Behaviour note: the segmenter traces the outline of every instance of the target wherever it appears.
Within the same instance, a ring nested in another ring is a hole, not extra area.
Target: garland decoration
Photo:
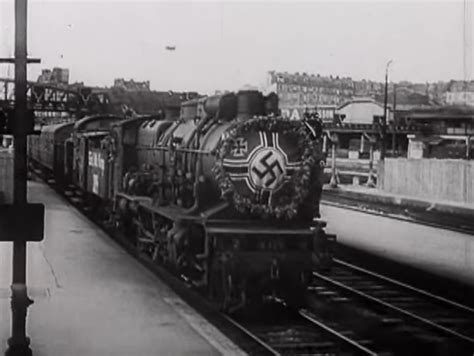
[[[217,160],[213,170],[223,197],[233,202],[236,209],[242,213],[248,213],[266,218],[272,217],[291,220],[297,215],[299,206],[309,194],[311,183],[311,174],[319,159],[319,142],[313,136],[303,121],[296,121],[274,116],[258,116],[251,119],[241,120],[235,120],[224,134],[216,151]],[[262,204],[251,198],[239,194],[223,165],[224,160],[231,152],[236,138],[244,136],[248,133],[257,131],[276,132],[282,135],[296,137],[295,146],[300,147],[302,151],[301,159],[302,165],[292,176],[290,183],[291,189],[286,189],[285,194],[281,194],[277,202],[271,205]]]

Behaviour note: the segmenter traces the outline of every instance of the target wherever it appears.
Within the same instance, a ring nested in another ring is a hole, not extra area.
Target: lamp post
[[[386,65],[385,76],[384,102],[384,108],[382,124],[382,130],[381,147],[380,158],[382,161],[385,157],[386,149],[386,137],[387,117],[387,113],[388,91],[388,73],[389,67],[393,62],[393,60],[389,60]]]

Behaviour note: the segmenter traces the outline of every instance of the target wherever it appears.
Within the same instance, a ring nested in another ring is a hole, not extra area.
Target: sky
[[[70,69],[70,81],[83,81],[86,85],[112,86],[114,78],[149,80],[153,90],[194,90],[204,93],[216,90],[235,90],[247,84],[258,85],[264,82],[266,72],[270,70],[312,73],[383,81],[386,63],[393,59],[389,77],[395,81],[431,82],[454,79],[470,79],[472,70],[472,6],[461,1],[430,2],[426,1],[301,1],[216,1],[210,2],[186,1],[88,0],[30,0],[28,18],[28,52],[30,57],[41,58],[42,64],[29,64],[29,79],[35,81],[42,68],[65,67]],[[14,54],[13,0],[0,0],[0,57],[8,57]],[[0,76],[13,75],[13,68],[2,63],[0,70]],[[168,45],[177,46],[174,51],[165,50]],[[465,13],[467,18],[466,26],[462,25]]]

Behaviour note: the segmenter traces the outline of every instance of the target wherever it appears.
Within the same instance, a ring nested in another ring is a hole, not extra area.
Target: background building
[[[451,81],[448,86],[447,90],[445,94],[446,100],[446,104],[451,105],[459,105],[474,106],[474,81],[467,82],[459,81]]]
[[[384,102],[384,83],[367,80],[354,80],[350,77],[328,76],[322,76],[318,74],[295,73],[268,71],[265,84],[262,89],[267,92],[273,91],[278,94],[283,115],[296,119],[301,118],[305,111],[312,111],[317,110],[321,118],[328,120],[332,120],[335,114],[341,110],[345,111],[350,110],[352,116],[359,116],[356,121],[371,122],[374,113],[379,114]],[[445,105],[474,105],[474,82],[467,83],[453,80],[449,82],[423,83],[414,83],[406,81],[388,83],[388,98],[387,102],[389,110],[388,114],[390,122],[392,109],[395,113],[395,120],[397,124],[402,123],[406,112],[418,108],[424,108],[437,107]],[[363,112],[367,113],[368,117],[362,118]],[[346,106],[350,103],[350,108]],[[354,111],[359,111],[358,115]]]
[[[69,85],[69,69],[65,68],[54,67],[52,70],[48,69],[43,69],[37,80],[38,83],[48,84],[63,85]]]
[[[114,79],[114,84],[113,88],[118,88],[123,89],[127,91],[150,91],[150,81],[145,81],[141,82],[135,81],[132,79],[128,80],[122,79],[124,78]]]
[[[285,107],[305,106],[326,105],[337,105],[341,104],[354,96],[354,86],[351,78],[327,77],[311,74],[301,73],[290,74],[286,72],[281,72],[269,71],[267,78],[267,90],[276,92],[279,96],[280,100],[280,106]]]
[[[343,123],[366,124],[374,124],[374,116],[381,117],[384,115],[384,109],[383,105],[370,98],[355,98],[355,99],[348,101],[340,106],[338,108],[336,112],[340,117],[344,117]],[[388,121],[391,121],[391,111],[387,109]]]

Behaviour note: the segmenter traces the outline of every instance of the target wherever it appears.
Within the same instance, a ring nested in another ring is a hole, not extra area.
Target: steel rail
[[[373,351],[350,338],[337,331],[318,320],[306,310],[303,309],[298,311],[298,315],[319,329],[335,338],[340,342],[356,350],[358,354],[362,355],[375,356],[379,354]],[[227,320],[242,331],[267,350],[274,355],[281,355],[281,353],[276,350],[270,345],[264,341],[247,328],[230,317],[224,314],[224,316]]]
[[[335,263],[352,269],[377,278],[392,284],[406,289],[417,293],[435,300],[446,304],[452,307],[460,309],[474,314],[474,308],[469,307],[467,306],[453,301],[420,289],[396,280],[365,269],[354,265],[345,261],[338,259],[332,259]]]
[[[315,318],[314,316],[308,314],[308,312],[304,310],[300,310],[299,315],[325,331],[336,337],[341,340],[346,344],[351,346],[364,354],[374,356],[378,355],[377,353],[367,348],[339,332],[329,327]]]
[[[456,331],[438,324],[424,317],[418,315],[377,298],[351,287],[344,284],[333,279],[323,275],[317,272],[313,272],[313,276],[325,281],[328,283],[366,299],[372,302],[383,306],[388,309],[396,312],[405,316],[423,323],[432,327],[433,328],[455,337],[459,338],[470,343],[474,344],[474,338],[467,336]]]
[[[309,312],[305,310],[300,310],[296,313],[313,326],[314,326],[326,333],[336,338],[335,344],[337,345],[337,341],[349,346],[357,350],[357,354],[373,356],[378,354],[360,344],[339,332],[326,325],[322,321],[317,320],[315,316],[309,314]],[[221,314],[222,317],[235,327],[241,331],[261,347],[266,350],[271,354],[275,356],[284,355],[247,328],[227,315]],[[74,187],[66,187],[68,188],[58,190],[65,194],[60,196],[70,202],[72,197],[67,197],[66,191],[68,191],[72,194],[76,193]],[[58,191],[57,187],[54,187],[54,183],[50,182],[50,184],[47,179],[45,180],[49,187]],[[34,174],[41,178],[42,177],[41,173],[35,171]],[[83,212],[83,208],[78,208],[77,205],[73,205],[80,210],[79,211]],[[296,348],[299,344],[295,344]]]
[[[264,341],[249,330],[239,323],[230,317],[224,314],[224,318],[251,338],[272,354],[276,356],[280,356],[281,354],[277,351],[274,349]]]

